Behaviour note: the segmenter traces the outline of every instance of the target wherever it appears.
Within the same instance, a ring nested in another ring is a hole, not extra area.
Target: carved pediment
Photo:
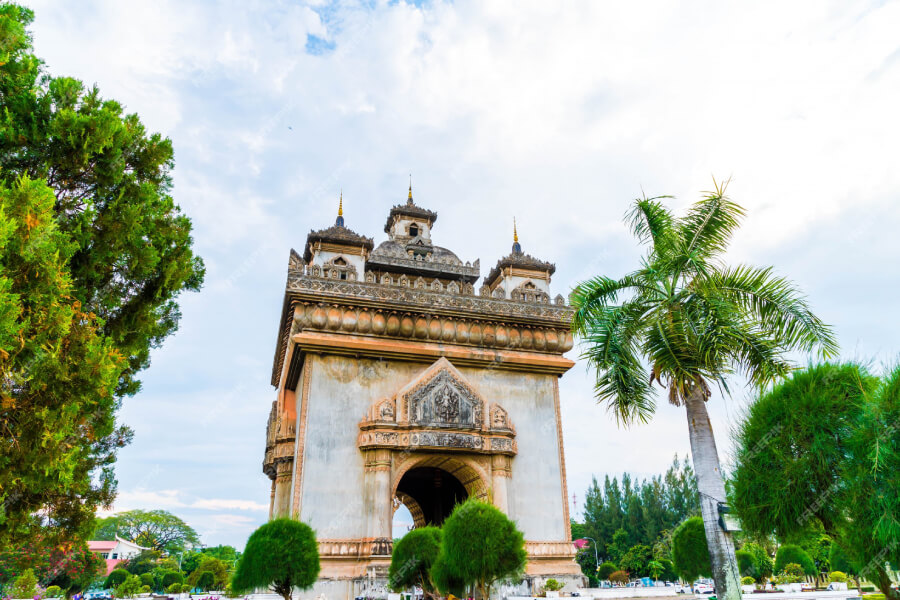
[[[358,442],[359,448],[427,448],[513,455],[517,452],[515,441],[515,431],[504,408],[495,403],[488,406],[485,400],[474,387],[446,358],[441,358],[396,393],[392,398],[380,399],[372,404],[365,419],[360,424],[361,432]]]
[[[461,373],[445,358],[441,358],[418,377],[399,392],[397,397],[402,408],[401,419],[412,424],[431,427],[444,427],[481,429],[483,422],[485,401],[465,379]]]

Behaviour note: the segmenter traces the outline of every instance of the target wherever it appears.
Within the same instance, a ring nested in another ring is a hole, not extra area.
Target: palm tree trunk
[[[724,531],[719,524],[718,502],[726,502],[725,488],[714,437],[706,406],[703,391],[698,385],[685,401],[694,469],[700,494],[701,512],[709,550],[716,595],[719,600],[741,600],[740,579],[737,566],[733,541],[730,534]]]

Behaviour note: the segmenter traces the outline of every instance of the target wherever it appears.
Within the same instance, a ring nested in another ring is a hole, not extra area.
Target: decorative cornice
[[[371,255],[366,262],[367,269],[375,269],[382,268],[389,271],[396,270],[413,274],[428,274],[435,277],[448,276],[458,277],[467,282],[474,283],[480,276],[480,269],[478,260],[474,265],[454,264],[449,261],[436,260],[433,256],[424,257],[420,255],[407,258],[378,255]]]
[[[407,287],[311,277],[289,271],[286,292],[290,295],[318,297],[324,299],[344,299],[354,301],[358,306],[377,305],[382,308],[402,308],[421,307],[433,312],[443,312],[462,313],[483,318],[512,319],[519,321],[531,321],[545,325],[556,324],[568,328],[575,311],[571,308],[560,304],[522,302],[496,298],[474,296]],[[557,302],[562,300],[560,295]]]
[[[310,231],[305,248],[304,259],[307,263],[311,260],[311,255],[310,246],[317,242],[321,242],[343,244],[363,247],[370,251],[374,248],[374,239],[363,236],[341,225],[336,225],[317,231]]]
[[[551,263],[543,261],[532,256],[521,252],[512,252],[512,253],[500,259],[485,279],[485,283],[490,286],[500,275],[503,269],[509,267],[516,267],[541,271],[545,271],[551,276],[555,271],[555,265]]]
[[[295,305],[319,302],[325,310],[326,321],[317,326],[311,321],[310,328],[329,330],[358,331],[368,323],[371,328],[369,335],[431,338],[432,331],[421,337],[414,329],[407,331],[403,319],[405,313],[418,315],[410,322],[415,326],[419,316],[424,316],[430,328],[435,316],[450,317],[454,328],[452,340],[449,331],[442,331],[436,339],[473,346],[521,348],[525,350],[564,352],[572,348],[569,329],[574,310],[564,305],[563,297],[558,295],[552,305],[544,298],[540,303],[471,295],[471,286],[452,283],[435,289],[424,288],[424,280],[407,281],[408,286],[325,278],[308,275],[311,267],[295,262],[289,267],[279,335],[273,365],[271,385],[278,385],[291,331]],[[327,305],[336,303],[357,309],[356,316],[344,323],[342,314],[333,315]],[[399,326],[396,332],[391,331],[390,315],[382,313],[384,329],[379,332],[375,313],[379,311],[396,311]],[[543,332],[535,336],[534,328],[554,330],[553,335],[546,337]],[[495,327],[499,324],[515,326],[515,333],[505,326],[502,332]],[[459,326],[458,320],[469,320],[470,330]],[[441,328],[450,328],[449,323],[440,323]],[[482,328],[486,325],[493,327],[489,332]]]
[[[409,200],[406,204],[396,205],[391,209],[384,228],[384,233],[390,233],[390,228],[393,223],[395,216],[407,216],[428,221],[430,227],[437,219],[437,213],[424,208],[420,207]]]

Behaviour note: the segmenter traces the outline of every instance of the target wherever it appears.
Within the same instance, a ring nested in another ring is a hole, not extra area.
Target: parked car
[[[679,583],[680,584],[674,584],[676,594],[689,594],[693,592],[690,586],[683,585]]]
[[[696,581],[693,587],[693,592],[696,594],[714,594],[715,592],[714,587],[712,583],[707,581]]]

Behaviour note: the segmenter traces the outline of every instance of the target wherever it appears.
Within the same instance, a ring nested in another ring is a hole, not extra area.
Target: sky
[[[181,329],[154,353],[140,393],[124,400],[119,420],[135,429],[134,442],[119,453],[116,510],[161,508],[174,512],[198,530],[205,544],[243,546],[249,533],[268,518],[269,481],[261,472],[266,418],[275,393],[269,381],[290,248],[302,249],[308,230],[332,225],[341,189],[347,226],[380,242],[387,210],[405,199],[410,173],[417,203],[440,213],[432,238],[466,260],[482,259],[482,275],[510,249],[514,215],[524,251],[557,264],[551,292],[567,294],[577,282],[599,274],[618,276],[636,268],[642,251],[621,221],[633,198],[667,194],[680,211],[719,180],[731,179],[729,195],[749,211],[727,257],[730,262],[775,266],[778,273],[797,281],[820,316],[835,327],[844,357],[868,361],[877,369],[900,356],[898,309],[900,232],[900,3],[831,1],[541,2],[288,2],[160,0],[142,2],[32,0],[34,45],[51,74],[77,77],[139,114],[147,128],[172,139],[176,155],[173,196],[195,225],[195,248],[207,264],[203,291],[183,295]],[[581,360],[560,382],[569,496],[575,494],[578,510],[592,476],[660,473],[689,447],[684,411],[661,402],[654,420],[646,425],[621,430],[592,396],[592,375]],[[722,459],[729,460],[731,430],[753,394],[738,385],[730,397],[712,397],[710,409]]]

